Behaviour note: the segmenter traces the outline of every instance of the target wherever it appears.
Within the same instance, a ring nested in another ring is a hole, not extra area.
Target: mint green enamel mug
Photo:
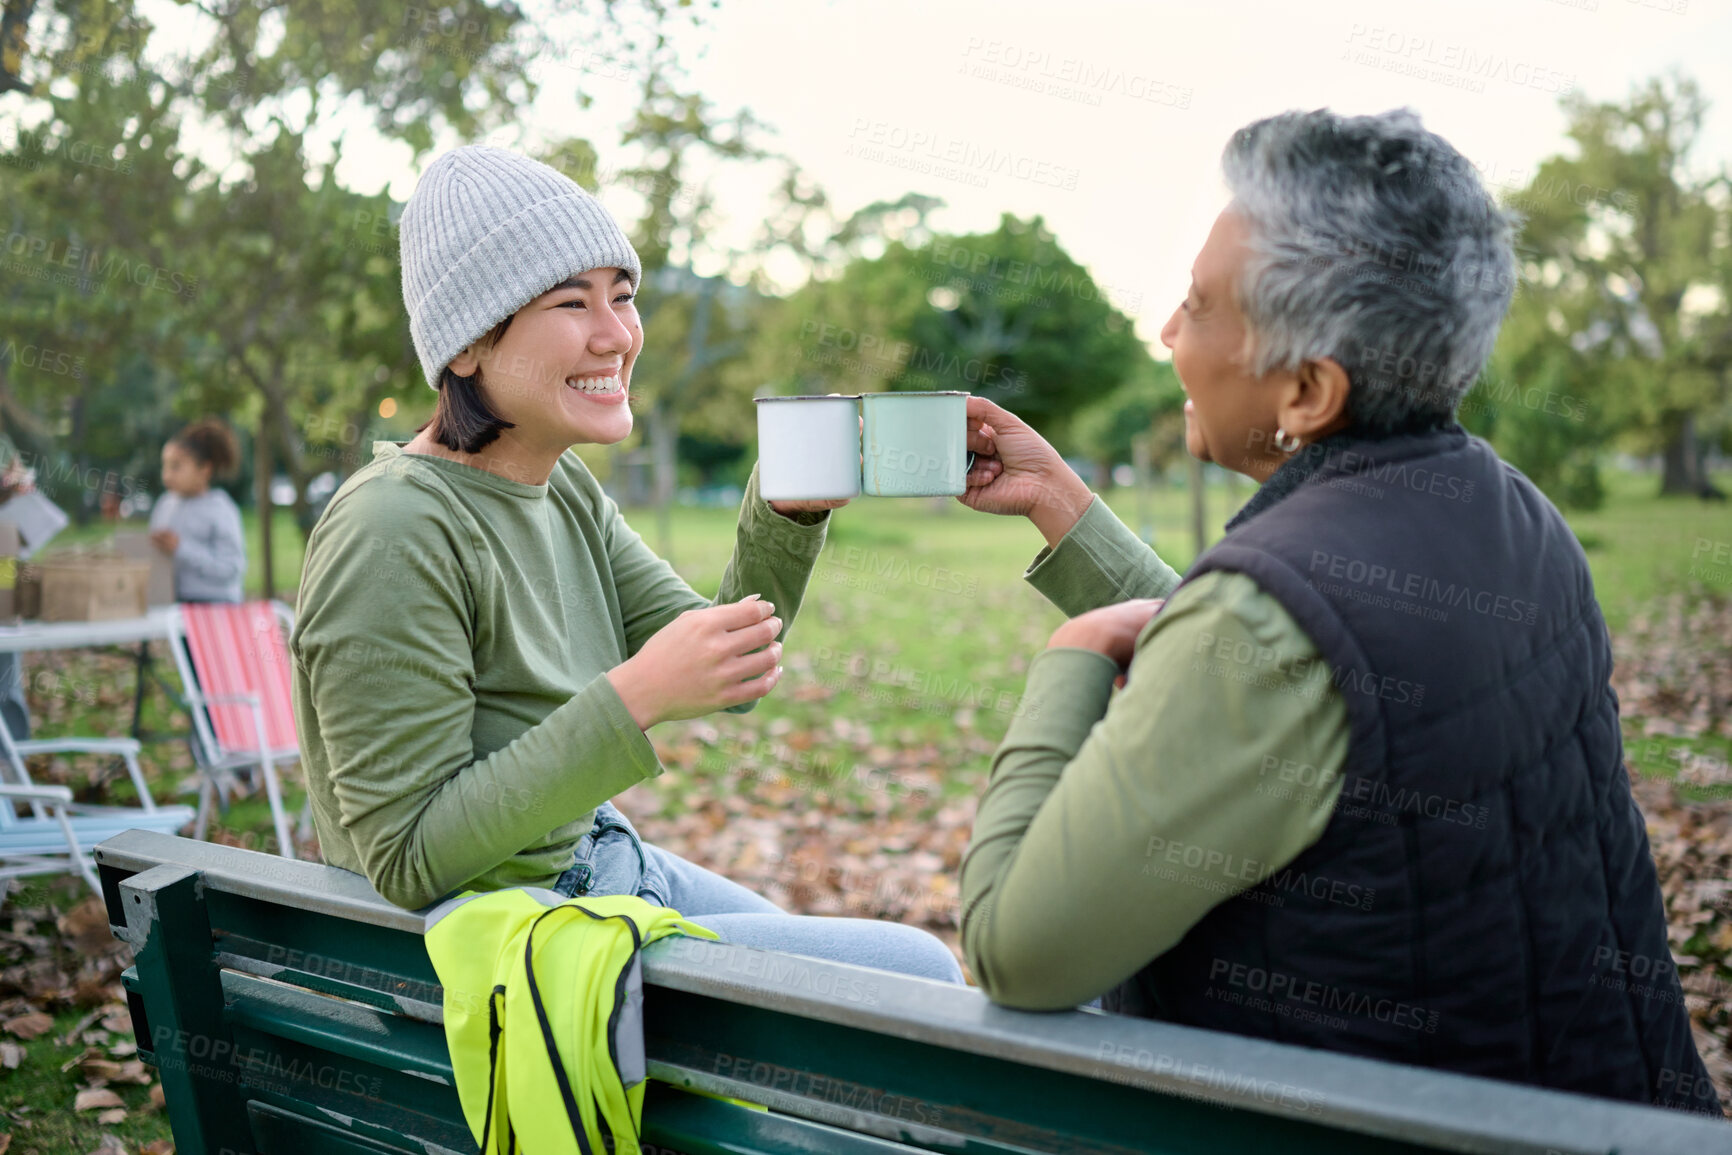
[[[965,492],[965,478],[973,458],[967,449],[966,391],[868,393],[861,395],[863,418],[862,492],[867,495],[896,497],[960,495]]]

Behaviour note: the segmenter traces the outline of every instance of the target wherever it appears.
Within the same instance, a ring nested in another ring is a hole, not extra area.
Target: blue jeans
[[[936,937],[913,926],[876,920],[791,915],[745,887],[656,846],[643,842],[625,816],[609,802],[598,809],[593,827],[578,843],[573,863],[551,888],[564,896],[631,894],[673,909],[732,943],[887,970],[935,980],[962,983],[962,972],[950,950]]]

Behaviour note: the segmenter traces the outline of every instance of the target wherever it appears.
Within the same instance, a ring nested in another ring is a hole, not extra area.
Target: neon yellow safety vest
[[[636,896],[564,898],[549,889],[507,889],[461,895],[430,912],[424,941],[443,987],[445,1030],[461,1105],[483,1155],[561,1155],[638,1149],[645,1076],[640,947],[676,932],[716,940],[717,934]]]

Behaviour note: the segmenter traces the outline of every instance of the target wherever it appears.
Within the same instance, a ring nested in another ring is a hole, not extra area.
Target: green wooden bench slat
[[[356,1136],[332,1124],[254,1101],[248,1104],[248,1117],[256,1146],[256,1155],[307,1155],[310,1151],[329,1155],[427,1155],[424,1146],[393,1146]]]
[[[399,1016],[372,1006],[354,1003],[248,974],[226,970],[220,978],[229,1022],[417,1077],[447,1091],[453,1090],[451,1065],[443,1028]]]
[[[652,1082],[646,1093],[642,1144],[646,1152],[665,1152],[669,1155],[736,1155],[748,1151],[760,1155],[809,1155],[816,1151],[831,1155],[908,1155],[921,1149],[693,1094]]]
[[[645,1027],[652,1074],[668,1082],[765,1103],[778,1110],[809,1111],[816,1102],[828,1111],[817,1119],[937,1150],[1061,1150],[1084,1155],[1129,1155],[1134,1152],[1210,1155],[1220,1152],[1275,1150],[1301,1155],[1413,1154],[1438,1150],[1380,1137],[1346,1133],[1311,1122],[1261,1115],[1194,1098],[1155,1097],[1143,1090],[839,1025],[800,1019],[687,992],[662,989],[645,1000]]]
[[[455,1091],[395,1070],[235,1023],[232,1032],[237,1074],[236,1090],[245,1101],[267,1103],[285,1111],[317,1117],[344,1127],[350,1133],[392,1146],[433,1146],[472,1154],[474,1146]]]

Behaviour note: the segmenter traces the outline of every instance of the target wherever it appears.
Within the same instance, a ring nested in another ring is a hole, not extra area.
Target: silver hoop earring
[[[1284,429],[1278,428],[1275,437],[1275,445],[1281,452],[1290,454],[1296,451],[1302,444],[1298,437],[1287,434]]]

